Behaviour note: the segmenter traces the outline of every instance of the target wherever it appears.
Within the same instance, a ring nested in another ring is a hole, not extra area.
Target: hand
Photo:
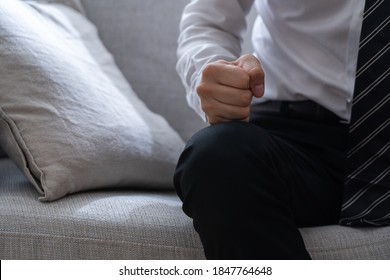
[[[260,98],[264,93],[264,72],[259,61],[252,55],[245,54],[235,61],[231,62],[221,60],[208,64],[204,69],[201,80],[197,88],[197,92],[200,98],[202,109],[205,113],[210,124],[237,120],[249,122],[249,118],[251,101],[253,96]]]

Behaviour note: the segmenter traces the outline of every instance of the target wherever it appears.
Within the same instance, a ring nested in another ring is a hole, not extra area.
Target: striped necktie
[[[340,220],[340,224],[351,226],[381,226],[390,225],[390,76],[390,0],[366,0],[359,50],[354,94],[352,106],[352,113],[349,131],[348,169],[349,168],[344,187],[344,194]]]

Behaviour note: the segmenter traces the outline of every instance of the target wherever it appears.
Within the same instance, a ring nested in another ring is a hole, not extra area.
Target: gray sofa
[[[192,221],[181,211],[181,203],[173,189],[158,191],[154,190],[118,189],[88,191],[67,196],[54,202],[40,202],[36,191],[26,178],[9,158],[3,156],[0,160],[0,259],[205,259],[200,241],[192,226]],[[175,52],[178,27],[181,11],[188,0],[82,0],[83,8],[87,16],[97,26],[102,40],[114,56],[118,65],[137,93],[150,109],[164,116],[185,141],[196,131],[205,125],[186,105],[184,90],[175,71]],[[390,259],[390,228],[348,228],[335,225],[331,226],[301,229],[306,246],[314,259]]]

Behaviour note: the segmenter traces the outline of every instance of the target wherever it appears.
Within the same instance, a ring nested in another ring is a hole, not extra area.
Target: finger
[[[205,99],[207,98],[214,99],[219,102],[224,104],[236,106],[245,107],[249,106],[252,100],[252,94],[251,90],[247,89],[239,89],[228,86],[218,84],[204,83],[200,83],[197,88],[197,92],[200,97]]]
[[[262,97],[264,94],[264,72],[259,68],[252,68],[248,73],[250,77],[250,88],[254,96],[260,98],[258,97]]]
[[[248,74],[250,78],[250,88],[254,96],[259,97],[263,96],[264,92],[264,72],[258,59],[252,55],[247,54],[240,57],[236,62],[236,64],[246,71]]]
[[[216,118],[220,118],[232,121],[237,120],[244,120],[248,118],[249,118],[250,111],[249,106],[247,107],[242,107],[229,105],[222,103],[219,102],[215,100],[208,100],[207,102],[203,102],[201,103],[202,107],[202,109],[206,114],[209,120],[212,120]]]
[[[204,69],[202,73],[202,81],[205,82],[215,83],[241,89],[250,89],[250,77],[246,71],[241,67],[232,63],[225,62],[225,63],[218,62],[214,62],[207,65]]]

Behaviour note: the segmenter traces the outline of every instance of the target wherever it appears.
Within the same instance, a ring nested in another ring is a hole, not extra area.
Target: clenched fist
[[[206,65],[203,71],[201,80],[197,88],[197,92],[200,98],[202,109],[205,113],[210,124],[238,120],[245,121],[249,121],[250,107],[251,101],[253,96],[260,97],[264,95],[264,72],[259,61],[253,55],[245,54],[235,61],[230,62],[221,60]]]

